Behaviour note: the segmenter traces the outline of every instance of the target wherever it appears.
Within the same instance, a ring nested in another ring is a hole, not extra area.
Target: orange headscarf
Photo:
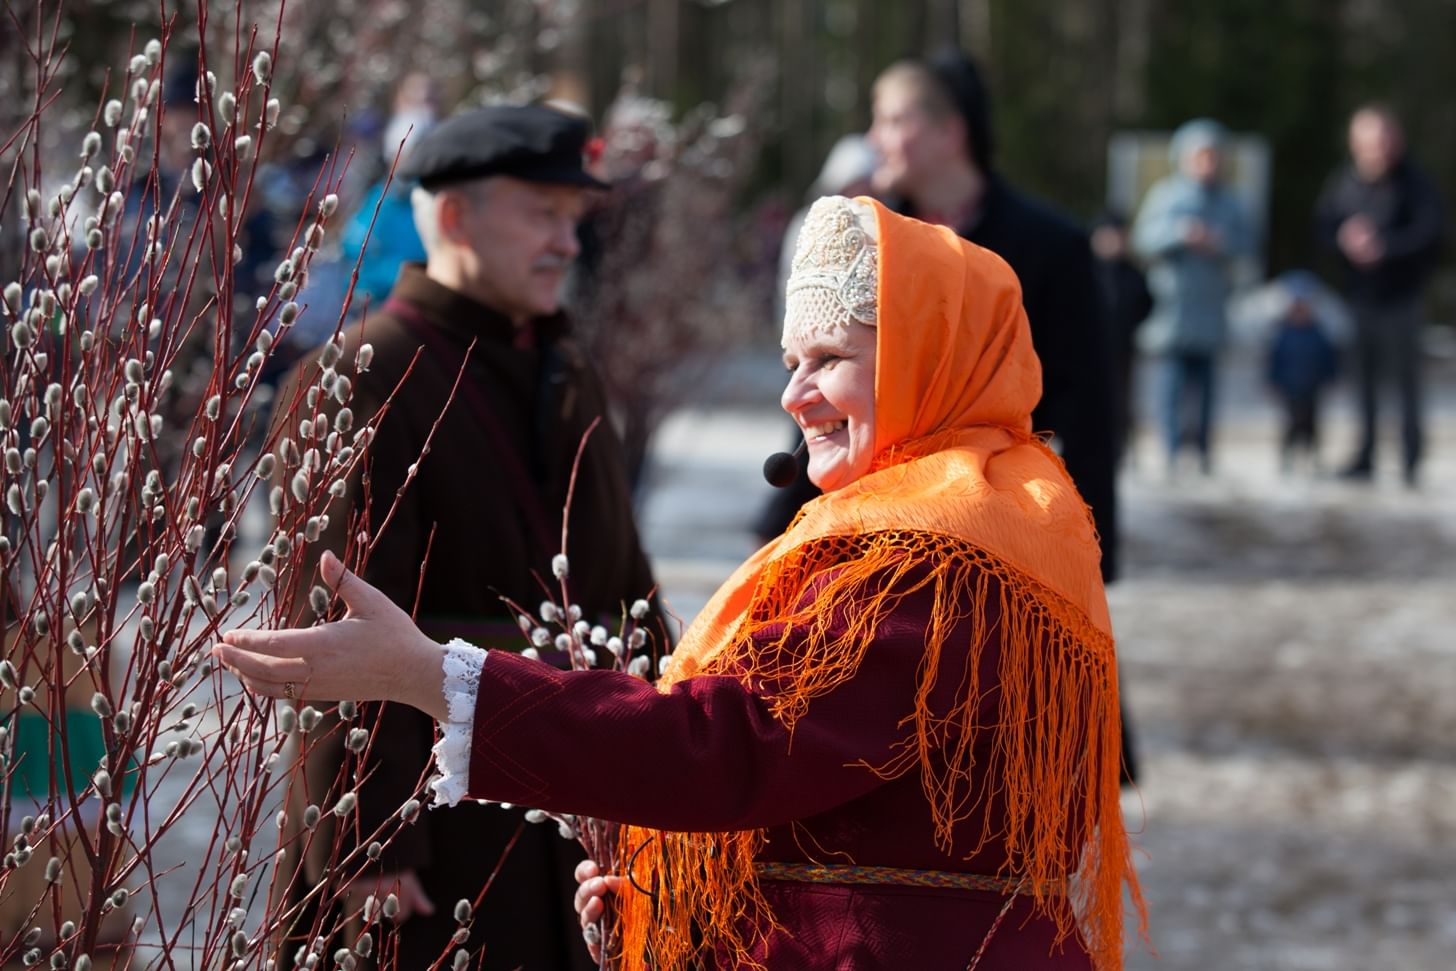
[[[1142,909],[1119,808],[1119,724],[1114,651],[1092,520],[1058,458],[1032,435],[1031,412],[1041,394],[1041,376],[1015,276],[1001,259],[942,228],[919,223],[864,198],[875,210],[878,244],[875,460],[865,476],[808,504],[785,534],[756,553],[715,594],[679,644],[662,687],[700,673],[722,673],[785,686],[767,701],[789,727],[815,699],[853,676],[880,623],[909,592],[931,589],[939,607],[928,631],[920,696],[906,701],[911,733],[891,764],[869,768],[889,778],[918,767],[942,849],[952,852],[952,830],[987,793],[1006,801],[1005,826],[980,838],[1005,841],[1010,877],[1023,881],[1040,906],[1065,889],[1099,971],[1121,967],[1123,883]],[[703,946],[743,955],[743,921],[768,917],[750,866],[761,834],[669,834],[632,831],[625,842],[638,886],[667,881],[674,889],[670,913],[644,895],[627,893],[623,903],[623,954],[628,968],[648,952],[659,969],[685,967],[694,953],[676,930],[694,923],[702,930]],[[980,625],[991,589],[986,578],[997,580],[1000,716],[994,727],[977,724],[978,698],[968,689],[948,719],[961,730],[956,750],[933,760],[938,730],[926,698],[943,650],[976,654],[984,637],[950,643],[950,631],[967,616]],[[994,761],[971,769],[971,741],[983,731],[995,732]],[[791,651],[764,650],[753,638],[771,631],[775,642],[798,645]],[[851,618],[851,631],[834,630],[829,617]],[[802,600],[813,583],[811,608]]]

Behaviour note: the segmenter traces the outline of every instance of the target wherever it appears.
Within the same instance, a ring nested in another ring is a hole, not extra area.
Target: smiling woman
[[[325,573],[350,609],[346,620],[299,632],[228,632],[219,655],[253,690],[276,696],[293,679],[314,696],[401,699],[441,719],[449,751],[469,750],[469,766],[441,765],[449,791],[630,823],[612,882],[585,870],[578,902],[584,923],[596,920],[613,889],[617,922],[608,957],[620,968],[917,969],[1113,969],[1121,966],[1124,887],[1142,910],[1118,802],[1119,747],[1115,661],[1092,521],[1059,462],[1030,431],[1041,378],[1015,278],[999,258],[954,236],[866,201],[831,198],[815,203],[804,224],[789,286],[784,358],[792,374],[782,402],[809,437],[811,473],[824,489],[787,531],[736,570],[688,630],[657,687],[613,671],[561,672],[515,654],[431,643],[389,602],[330,560]],[[446,697],[442,669],[479,671]]]
[[[785,337],[785,361],[791,376],[782,398],[783,409],[801,426],[809,452],[809,476],[820,489],[829,492],[853,481],[867,472],[874,455],[874,386],[876,351],[876,331],[862,323],[854,322],[833,334],[797,334]]]
[[[801,426],[809,453],[808,473],[811,481],[823,491],[833,491],[864,475],[875,455],[876,290],[877,284],[875,229],[872,210],[842,207],[805,221],[794,256],[785,299],[784,360],[791,376],[781,399],[782,408]]]

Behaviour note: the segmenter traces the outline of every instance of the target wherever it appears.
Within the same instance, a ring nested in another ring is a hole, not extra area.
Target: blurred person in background
[[[1043,367],[1043,393],[1032,416],[1035,429],[1054,433],[1069,474],[1092,511],[1101,541],[1103,575],[1110,580],[1117,575],[1118,541],[1115,486],[1117,434],[1113,372],[1087,233],[1062,214],[1014,189],[995,168],[990,99],[976,66],[964,53],[950,51],[927,61],[905,60],[888,67],[874,83],[871,141],[880,158],[872,184],[902,213],[953,228],[963,238],[991,250],[1006,261],[1019,278],[1034,345]]]
[[[1127,221],[1121,213],[1108,210],[1094,222],[1090,243],[1096,260],[1095,266],[1104,302],[1116,393],[1118,440],[1117,447],[1119,459],[1125,454],[1133,423],[1133,373],[1136,356],[1136,337],[1139,328],[1151,312],[1153,304],[1145,276],[1130,255]]]
[[[417,144],[435,122],[438,106],[438,91],[433,81],[424,72],[412,72],[403,78],[396,89],[392,115],[386,124],[380,144],[384,171],[368,189],[342,233],[342,262],[348,271],[358,262],[359,278],[353,295],[357,301],[367,297],[373,307],[389,296],[403,263],[426,260],[426,252],[415,226],[410,199],[410,187],[403,179],[393,178],[397,155],[402,165],[412,144]]]
[[[866,135],[854,133],[842,136],[835,143],[826,157],[818,175],[807,191],[804,205],[795,212],[786,228],[780,253],[778,277],[775,295],[776,320],[782,320],[784,309],[784,290],[792,269],[792,259],[797,239],[805,218],[813,202],[827,195],[855,197],[873,194],[873,176],[878,164],[878,156]]]
[[[409,186],[427,263],[407,263],[381,307],[345,333],[342,360],[352,362],[366,339],[374,357],[353,388],[353,427],[379,420],[367,463],[348,480],[345,500],[315,548],[346,549],[353,529],[379,530],[362,575],[438,637],[462,637],[509,652],[528,646],[503,598],[534,606],[563,536],[562,510],[575,459],[589,425],[607,413],[600,382],[560,306],[561,285],[579,249],[575,233],[589,192],[603,186],[582,168],[588,123],[547,107],[502,105],[460,113],[421,136],[397,175]],[[458,899],[476,900],[496,866],[500,868],[472,920],[468,948],[485,946],[483,969],[588,969],[570,905],[580,848],[546,827],[524,826],[521,811],[471,802],[452,813],[426,813],[386,845],[378,863],[350,888],[348,911],[355,914],[368,895],[396,894],[400,904],[399,969],[424,969],[445,953],[458,926],[451,910]],[[655,588],[634,524],[622,449],[608,421],[603,421],[585,442],[570,518],[573,595],[588,622],[620,616],[623,606]],[[347,854],[356,835],[373,833],[416,794],[430,767],[434,730],[430,718],[403,705],[385,705],[371,743],[358,794],[358,826],[338,834]],[[337,730],[309,750],[301,797],[323,802],[349,756]],[[300,365],[278,400],[282,414],[320,375],[313,358]],[[308,887],[320,878],[334,838],[315,834],[302,864]]]
[[[438,96],[436,84],[424,72],[411,72],[398,83],[388,119],[366,111],[352,119],[345,137],[356,141],[355,153],[338,193],[354,207],[340,234],[338,246],[330,249],[328,257],[315,260],[307,277],[306,290],[310,309],[288,331],[266,367],[265,376],[279,376],[334,335],[347,296],[352,317],[376,308],[387,298],[405,262],[423,262],[427,255],[415,225],[408,182],[395,176],[397,158],[402,165],[409,150],[435,122]],[[356,266],[360,275],[351,293],[349,287]]]
[[[812,203],[819,198],[830,195],[856,197],[872,194],[872,178],[879,160],[868,139],[859,133],[841,136],[827,156],[819,174],[807,192],[805,204],[792,217],[783,235],[775,294],[775,319],[782,323],[784,312],[784,294],[800,229]],[[754,532],[763,543],[780,535],[788,526],[801,506],[818,495],[820,490],[808,479],[808,450],[798,450],[802,435],[795,430],[790,446],[798,462],[798,475],[789,485],[773,491],[754,525]]]
[[[665,138],[672,136],[670,106],[660,100],[643,97],[630,90],[614,100],[605,117],[601,135],[588,143],[586,168],[589,173],[609,188],[589,198],[587,210],[577,229],[580,253],[574,262],[568,284],[568,302],[574,307],[591,307],[597,304],[602,286],[601,265],[609,243],[622,246],[627,241],[640,247],[647,244],[642,228],[628,225],[635,219],[649,224],[659,208],[663,166],[657,159]]]
[[[1227,321],[1226,306],[1238,261],[1252,254],[1252,240],[1243,207],[1223,180],[1227,132],[1220,123],[1209,119],[1194,119],[1176,129],[1168,152],[1174,172],[1152,186],[1140,207],[1132,232],[1133,249],[1149,264],[1149,282],[1156,301],[1147,344],[1166,357],[1165,428],[1169,474],[1176,474],[1179,451],[1188,444],[1196,451],[1200,469],[1206,475],[1212,472],[1212,444],[1218,357],[1226,342]]]
[[[1287,309],[1277,324],[1269,352],[1266,375],[1269,383],[1285,408],[1285,425],[1281,440],[1281,467],[1290,472],[1302,456],[1312,471],[1319,471],[1319,408],[1321,395],[1338,374],[1338,351],[1324,324],[1318,317],[1314,309],[1315,282],[1311,274],[1303,271],[1293,271],[1282,276],[1279,282],[1288,300]]]
[[[1370,104],[1353,113],[1348,132],[1350,161],[1328,179],[1316,208],[1316,228],[1321,241],[1336,253],[1344,268],[1356,325],[1355,358],[1359,376],[1362,422],[1360,445],[1342,474],[1349,479],[1368,480],[1373,474],[1376,451],[1378,399],[1385,376],[1393,377],[1399,394],[1402,419],[1403,472],[1406,485],[1416,486],[1424,444],[1421,394],[1420,299],[1444,235],[1442,200],[1426,175],[1408,157],[1401,125],[1388,107]]]
[[[1018,278],[1034,348],[1042,367],[1042,392],[1032,416],[1034,429],[1053,432],[1068,473],[1091,511],[1100,544],[1102,577],[1109,582],[1118,576],[1118,538],[1115,482],[1118,438],[1113,369],[1088,235],[1068,218],[1013,188],[995,168],[990,98],[975,63],[961,51],[949,50],[927,61],[907,60],[891,65],[876,80],[873,91],[873,122],[868,136],[880,159],[871,184],[900,212],[954,229],[957,234],[1005,259]],[[1132,726],[1122,711],[1123,781],[1135,781],[1137,772]]]

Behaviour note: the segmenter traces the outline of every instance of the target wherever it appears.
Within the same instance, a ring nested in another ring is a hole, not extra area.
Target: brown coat
[[[620,446],[608,422],[601,384],[561,315],[532,321],[532,332],[521,336],[507,318],[429,279],[419,265],[407,265],[385,307],[346,331],[341,373],[350,373],[360,343],[373,345],[373,366],[355,379],[352,405],[356,428],[363,427],[395,395],[379,424],[365,467],[349,481],[348,510],[334,502],[325,536],[315,549],[344,550],[352,512],[367,515],[369,534],[378,534],[363,575],[408,611],[414,609],[421,628],[443,642],[453,636],[519,651],[526,643],[501,600],[505,596],[535,612],[551,575],[551,557],[559,552],[561,516],[574,457],[588,424],[601,415],[582,459],[570,520],[571,596],[589,616],[620,616],[624,604],[648,595],[654,583],[635,528]],[[581,855],[550,827],[527,826],[476,915],[472,947],[486,943],[486,968],[587,968],[571,908],[571,869]],[[455,899],[477,896],[520,824],[520,812],[472,804],[451,810],[428,811],[394,838],[381,859],[384,872],[414,868],[438,910],[434,918],[415,917],[404,926],[399,968],[425,967],[448,946]],[[345,835],[344,848],[364,840],[418,790],[436,733],[431,718],[403,706],[385,706],[359,795],[358,829]],[[309,757],[309,801],[327,807],[327,788],[344,761],[337,731]],[[280,412],[314,379],[318,365],[312,357],[297,367],[279,396]],[[307,873],[316,880],[330,841],[315,834]],[[417,472],[382,531],[381,526],[412,465]],[[453,402],[449,395],[470,341],[476,341]],[[438,419],[438,427],[425,455],[426,438]]]

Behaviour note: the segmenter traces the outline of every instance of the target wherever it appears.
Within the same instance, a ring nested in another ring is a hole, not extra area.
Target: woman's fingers
[[[351,575],[334,553],[327,550],[321,556],[319,566],[321,575],[328,587],[341,595],[340,585],[346,575]]]
[[[582,909],[580,917],[583,928],[600,920],[605,910],[605,903],[601,897],[593,897]]]
[[[285,698],[301,694],[306,682],[309,697],[322,699],[385,700],[403,701],[439,718],[449,717],[439,674],[443,649],[416,628],[409,616],[377,589],[346,570],[337,558],[328,553],[321,559],[321,573],[349,609],[344,620],[287,630],[233,630],[225,632],[213,652],[224,664],[250,684],[264,685],[264,693],[277,697],[277,692],[266,686],[293,683]]]
[[[244,680],[260,683],[275,683],[280,685],[292,681],[300,691],[313,674],[308,661],[300,657],[280,657],[257,653],[226,644],[214,647],[214,653],[224,665]]]
[[[245,677],[240,677],[240,681],[250,695],[272,698],[284,698],[287,690],[283,683],[262,682]]]
[[[579,866],[577,872],[580,883],[574,897],[574,906],[578,913],[580,922],[583,928],[598,921],[604,915],[606,906],[605,896],[619,891],[622,878],[615,876],[588,876],[583,880],[581,876],[583,867]]]
[[[336,694],[341,690],[350,688],[361,668],[367,668],[369,663],[350,648],[347,628],[357,626],[357,622],[346,621],[309,628],[274,631],[246,630],[226,631],[222,637],[222,643],[214,645],[213,654],[232,672],[245,679],[260,682],[294,682],[296,691],[301,695],[305,682],[311,683],[311,693],[318,697],[356,697],[351,693]],[[355,700],[374,700],[359,695]]]
[[[236,629],[223,632],[222,639],[226,645],[254,654],[278,657],[297,657],[310,650],[315,650],[320,646],[319,637],[328,625],[321,627],[279,630]]]
[[[588,922],[584,916],[584,912],[587,905],[593,898],[590,888],[593,878],[583,880],[579,877],[579,884],[573,899],[573,905],[584,925]]]
[[[601,916],[604,909],[604,904],[601,896],[591,896],[585,902],[581,908],[579,917],[583,927],[596,922]]]
[[[578,913],[585,941],[593,961],[600,961],[602,944],[598,923],[606,913],[606,894],[617,892],[621,884],[621,878],[616,876],[601,876],[599,866],[593,861],[585,860],[576,867],[575,876],[579,885],[574,897],[574,906]]]
[[[380,591],[347,569],[333,553],[326,551],[320,559],[320,573],[325,582],[344,603],[350,616],[373,617],[384,617],[394,612],[399,612],[397,607]]]
[[[578,913],[580,921],[583,927],[599,918],[603,907],[602,898],[607,891],[605,880],[599,877],[592,877],[580,883],[574,896],[574,906]]]

